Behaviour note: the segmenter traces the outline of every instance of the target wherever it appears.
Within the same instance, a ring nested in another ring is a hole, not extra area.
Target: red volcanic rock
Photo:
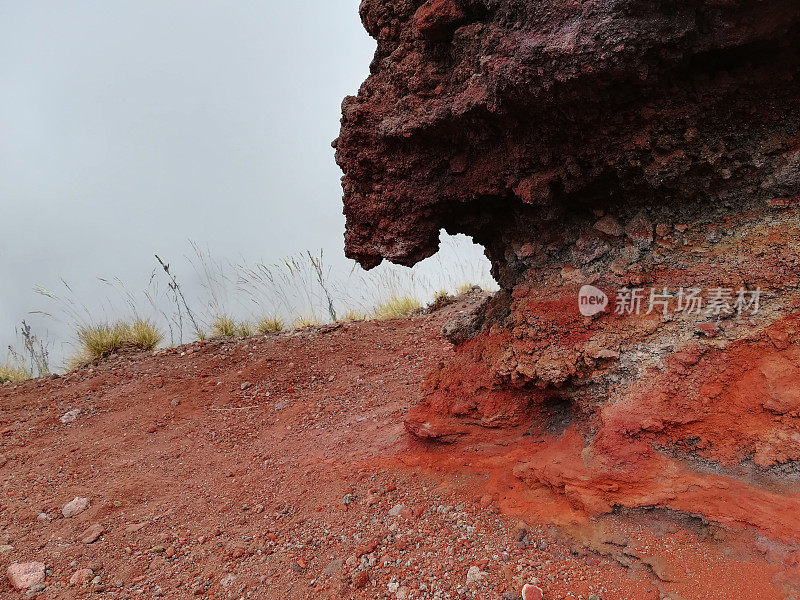
[[[522,600],[542,600],[544,596],[543,590],[537,586],[530,584],[525,584],[522,589]]]
[[[427,0],[414,14],[412,18],[412,28],[421,37],[436,41],[444,39],[454,31],[458,23],[466,17],[456,0]]]
[[[365,571],[359,571],[354,575],[353,580],[353,588],[360,589],[366,586],[369,582],[369,574]]]
[[[456,346],[455,357],[425,378],[422,401],[405,415],[405,428],[420,439],[453,442],[491,427],[523,432],[536,443],[520,443],[514,475],[528,486],[559,492],[575,509],[594,515],[620,508],[665,507],[739,527],[752,526],[773,537],[800,543],[795,517],[800,501],[786,479],[800,468],[800,255],[798,202],[800,193],[800,5],[794,0],[737,0],[672,3],[631,1],[600,2],[485,0],[438,1],[364,0],[360,16],[378,44],[370,75],[357,96],[345,99],[336,156],[344,172],[345,252],[368,269],[386,259],[409,266],[437,252],[440,229],[468,234],[485,247],[501,291],[472,317],[464,316],[446,331]],[[578,311],[577,292],[588,284],[609,295],[608,310],[586,317]]]
[[[8,566],[7,571],[7,577],[12,587],[18,590],[26,590],[44,582],[46,574],[46,569],[44,563],[38,562],[29,562],[27,563],[13,563]]]
[[[378,45],[371,73],[356,96],[344,100],[341,135],[335,143],[343,178],[347,254],[369,268],[384,259],[410,265],[436,252],[441,228],[469,234],[485,246],[502,287],[510,288],[552,253],[552,244],[572,244],[582,233],[595,208],[605,208],[626,224],[646,206],[664,206],[694,221],[696,207],[708,208],[800,197],[797,169],[800,159],[797,76],[800,5],[794,0],[671,3],[546,1],[526,4],[509,0],[430,0],[422,5],[404,0],[363,0],[360,11],[364,24]],[[507,252],[534,240],[541,242],[542,252],[519,261]],[[639,246],[653,236],[635,223],[630,231]]]

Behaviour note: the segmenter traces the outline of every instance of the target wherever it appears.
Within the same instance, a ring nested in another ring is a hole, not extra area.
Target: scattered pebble
[[[466,584],[470,585],[479,581],[486,577],[488,574],[480,569],[478,566],[472,565],[468,570],[466,577]]]
[[[71,586],[79,586],[87,583],[93,578],[94,574],[92,570],[87,568],[83,568],[74,572],[70,578],[69,582]]]
[[[90,500],[87,498],[77,497],[62,507],[62,513],[65,518],[71,518],[85,511],[90,505]]]
[[[543,590],[539,587],[535,585],[531,584],[525,584],[522,589],[522,600],[542,600],[544,596]]]
[[[353,578],[353,588],[360,589],[364,587],[368,584],[370,580],[369,575],[366,571],[358,571]]]
[[[90,544],[96,541],[105,531],[104,527],[100,524],[93,524],[84,531],[81,535],[81,542],[84,544]]]
[[[43,584],[46,574],[46,567],[44,563],[40,562],[28,562],[26,563],[12,563],[7,569],[7,576],[9,581],[14,588],[18,590],[27,590],[38,584]]]
[[[76,408],[69,411],[65,413],[60,417],[60,423],[65,424],[71,423],[77,420],[78,416],[81,414],[81,410]]]

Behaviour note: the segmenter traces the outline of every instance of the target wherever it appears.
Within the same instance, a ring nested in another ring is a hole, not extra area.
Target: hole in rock
[[[561,435],[571,425],[573,418],[573,405],[569,398],[558,394],[553,394],[546,402],[543,407],[544,411],[543,419],[545,430],[548,435]]]
[[[410,271],[415,294],[420,298],[430,298],[443,289],[449,293],[456,293],[462,288],[469,285],[477,285],[486,291],[496,292],[499,288],[491,274],[491,264],[486,256],[484,247],[474,241],[472,237],[462,234],[450,235],[442,228],[439,239],[439,250],[433,255],[421,261],[410,269],[384,263],[374,270],[379,271],[383,268]]]

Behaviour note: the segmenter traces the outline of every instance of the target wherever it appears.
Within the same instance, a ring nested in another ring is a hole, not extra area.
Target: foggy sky
[[[343,223],[338,170],[330,143],[338,133],[340,100],[354,91],[365,77],[375,45],[358,22],[357,0],[315,0],[299,3],[277,1],[147,0],[68,1],[4,0],[0,2],[0,262],[4,276],[0,289],[0,343],[7,344],[14,326],[30,310],[49,307],[32,289],[37,283],[54,289],[64,277],[82,298],[95,292],[95,276],[118,276],[134,289],[152,272],[155,251],[174,260],[188,252],[188,238],[207,246],[216,257],[277,258],[304,249],[327,248],[329,255],[341,254]]]
[[[300,251],[324,249],[328,261],[344,264],[340,177],[330,143],[338,134],[341,99],[355,93],[366,76],[375,46],[358,19],[358,0],[310,0],[300,3],[271,0],[79,0],[0,0],[0,270],[0,362],[9,343],[15,343],[14,328],[24,318],[59,344],[69,337],[70,323],[29,312],[43,309],[59,317],[54,306],[32,290],[37,284],[64,293],[63,280],[72,286],[74,297],[102,319],[120,316],[100,314],[106,291],[96,278],[119,278],[129,290],[143,290],[155,267],[154,252],[175,264],[190,252],[189,240],[195,241],[217,260],[273,261]],[[198,284],[182,265],[180,273],[190,295]]]

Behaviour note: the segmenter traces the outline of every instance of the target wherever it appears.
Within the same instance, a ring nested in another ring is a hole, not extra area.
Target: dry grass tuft
[[[78,329],[77,338],[81,345],[81,353],[93,360],[103,358],[119,350],[127,340],[130,330],[130,326],[124,323],[117,323],[115,324],[106,324],[86,326],[82,326]]]
[[[283,320],[277,317],[270,317],[264,316],[257,322],[255,327],[257,332],[262,335],[280,332],[284,329],[284,324]]]
[[[29,371],[23,367],[13,365],[9,363],[10,364],[0,365],[0,383],[10,382],[13,383],[18,383],[32,378]]]
[[[85,350],[81,350],[75,355],[67,359],[66,364],[66,370],[71,371],[85,367],[93,362],[94,358],[89,355]]]
[[[457,290],[459,294],[464,294],[469,293],[476,289],[481,291],[482,287],[471,283],[465,283],[457,286]]]
[[[246,322],[242,322],[237,324],[235,329],[236,331],[236,335],[240,337],[251,337],[253,334],[253,329],[252,325]]]
[[[350,322],[363,321],[368,320],[368,315],[362,312],[354,310],[349,310],[344,316],[339,319],[340,322]]]
[[[447,301],[450,297],[449,293],[445,290],[439,290],[434,296],[434,303],[441,303]]]
[[[244,321],[236,323],[233,318],[226,316],[219,317],[212,323],[210,337],[213,338],[236,337],[251,337],[254,333],[254,329],[252,325]]]
[[[421,304],[414,296],[394,296],[387,301],[376,308],[374,313],[374,317],[380,320],[398,318],[404,318],[421,309]]]
[[[125,341],[130,344],[142,350],[152,350],[158,346],[163,340],[163,334],[154,323],[146,320],[136,320],[130,326]]]
[[[451,295],[445,290],[441,290],[435,294],[432,302],[428,306],[428,312],[434,312],[443,308],[456,301],[456,297]]]
[[[221,316],[214,321],[211,326],[211,338],[232,337],[237,334],[237,329],[236,324],[231,317]]]
[[[119,351],[125,347],[143,350],[152,350],[162,342],[163,335],[156,325],[149,321],[139,319],[131,323],[120,322],[113,324],[106,324],[82,326],[78,329],[77,338],[80,344],[79,353],[67,360],[67,368],[71,370],[85,366],[96,360],[99,360]]]
[[[305,329],[311,327],[319,327],[322,323],[316,317],[312,316],[313,317],[299,317],[294,320],[293,325],[294,330]]]

